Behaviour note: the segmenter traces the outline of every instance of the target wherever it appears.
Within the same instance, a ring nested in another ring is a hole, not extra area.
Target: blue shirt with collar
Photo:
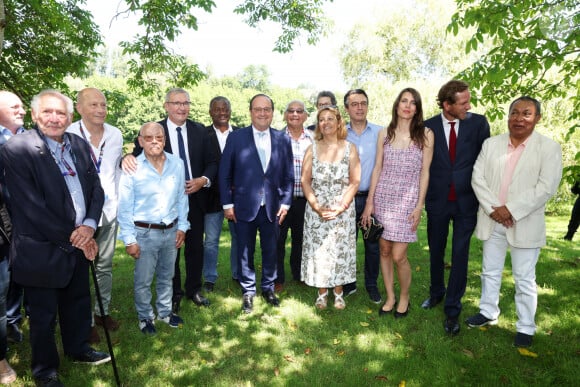
[[[25,129],[26,128],[21,127],[17,129],[15,134],[13,134],[10,130],[5,127],[1,125],[0,126],[0,146],[5,144],[10,138],[16,134],[24,133]]]
[[[85,218],[86,214],[86,205],[82,188],[78,175],[75,164],[74,156],[70,142],[65,134],[62,144],[48,137],[44,136],[43,137],[55,162],[61,171],[69,192],[71,196],[76,215],[75,226],[86,225],[96,230],[98,219]],[[70,173],[73,170],[74,174]]]
[[[378,136],[383,126],[371,123],[367,121],[367,125],[360,135],[355,132],[351,127],[350,121],[346,126],[347,128],[347,140],[356,146],[359,156],[361,167],[361,176],[359,188],[359,191],[369,191],[372,172],[375,164]]]
[[[185,183],[184,164],[178,156],[164,152],[166,157],[161,175],[147,159],[143,151],[136,159],[137,163],[137,170],[132,174],[123,173],[120,180],[119,189],[119,201],[118,220],[120,227],[120,239],[127,245],[136,243],[135,221],[158,224],[171,224],[176,218],[178,221],[177,228],[185,233],[189,229],[188,212],[188,200],[185,190]]]

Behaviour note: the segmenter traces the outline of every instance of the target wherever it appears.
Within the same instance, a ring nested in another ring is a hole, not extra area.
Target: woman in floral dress
[[[424,204],[429,178],[429,170],[433,154],[434,135],[430,129],[424,127],[422,107],[420,95],[415,89],[405,88],[398,96],[393,105],[392,118],[391,123],[379,133],[377,145],[377,155],[371,179],[371,183],[365,209],[361,216],[363,224],[367,224],[372,213],[384,227],[379,244],[381,269],[387,295],[386,303],[378,310],[381,316],[394,311],[394,318],[406,317],[409,309],[409,290],[411,282],[411,269],[407,256],[408,243],[417,241],[417,229]],[[394,286],[394,263],[397,267],[397,272],[400,288],[400,296],[398,305],[396,305]]]
[[[360,176],[360,164],[358,154],[355,146],[346,141],[347,131],[338,109],[330,106],[318,110],[314,144],[307,149],[304,159],[301,180],[304,194],[308,202],[305,214],[303,252],[301,270],[301,278],[307,285],[319,288],[316,308],[323,309],[327,306],[328,288],[333,288],[335,309],[343,309],[345,305],[342,289],[342,285],[356,281],[356,230],[355,209],[351,204],[359,186]]]

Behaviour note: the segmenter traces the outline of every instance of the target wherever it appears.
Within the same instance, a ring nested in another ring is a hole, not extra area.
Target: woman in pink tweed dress
[[[428,184],[429,169],[433,153],[434,136],[432,131],[424,126],[420,94],[415,89],[405,88],[398,96],[393,106],[391,123],[381,131],[378,138],[376,159],[365,209],[361,217],[364,224],[368,222],[372,213],[384,227],[379,244],[380,248],[380,263],[387,296],[386,302],[379,310],[380,317],[394,311],[395,318],[405,317],[409,309],[409,291],[411,280],[411,269],[407,256],[408,243],[417,241],[416,229],[420,221]],[[400,290],[399,302],[397,306],[394,287],[394,264],[396,264]]]

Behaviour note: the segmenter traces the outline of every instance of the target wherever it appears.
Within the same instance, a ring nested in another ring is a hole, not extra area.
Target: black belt
[[[144,228],[153,229],[165,230],[171,228],[177,224],[177,219],[174,220],[174,221],[169,224],[159,223],[161,224],[151,223],[141,222],[135,221],[134,224],[135,226]]]
[[[368,196],[369,191],[358,191],[355,196],[359,197],[362,196]]]

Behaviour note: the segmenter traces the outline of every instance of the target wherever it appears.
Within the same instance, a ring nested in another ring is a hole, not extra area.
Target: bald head
[[[78,92],[77,98],[76,109],[81,116],[84,124],[90,129],[88,130],[102,128],[107,116],[107,102],[104,94],[99,90],[95,88],[85,88]]]
[[[24,125],[24,118],[26,113],[22,102],[18,96],[11,92],[7,91],[0,91],[0,125],[6,128],[15,134],[18,129]]]

